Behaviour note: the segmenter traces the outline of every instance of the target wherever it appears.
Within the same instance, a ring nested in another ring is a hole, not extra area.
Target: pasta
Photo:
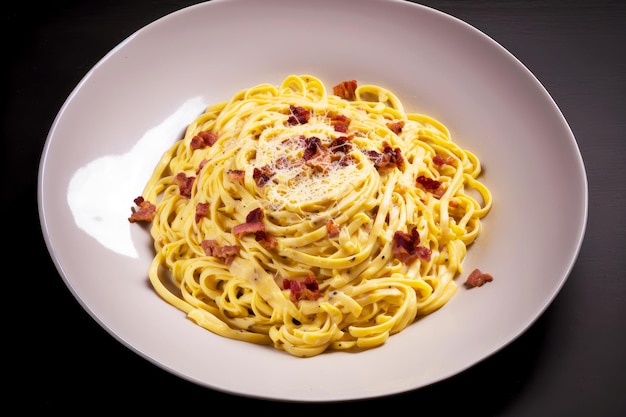
[[[228,338],[272,346],[298,357],[311,357],[330,350],[359,351],[378,347],[419,318],[438,310],[455,294],[467,248],[481,233],[481,222],[492,206],[491,191],[477,179],[482,170],[478,157],[454,143],[445,125],[427,115],[407,113],[396,95],[383,87],[343,81],[328,91],[320,79],[310,75],[289,75],[279,85],[261,84],[238,92],[229,100],[211,105],[188,126],[184,136],[163,155],[132,211],[131,222],[149,221],[156,254],[147,273],[156,292],[201,327]]]

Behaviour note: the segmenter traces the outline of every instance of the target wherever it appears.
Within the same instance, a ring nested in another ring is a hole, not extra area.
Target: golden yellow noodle
[[[183,139],[175,143],[161,158],[141,196],[157,208],[150,228],[156,253],[148,274],[157,293],[204,329],[229,338],[273,346],[299,357],[311,357],[329,350],[361,350],[377,347],[415,321],[441,307],[454,295],[468,246],[481,234],[481,219],[490,211],[492,199],[489,189],[476,179],[482,171],[478,157],[454,144],[445,125],[425,115],[406,113],[398,97],[388,90],[377,85],[359,85],[349,98],[338,92],[329,93],[318,77],[290,75],[279,85],[261,84],[241,91],[227,101],[211,105],[189,125]]]

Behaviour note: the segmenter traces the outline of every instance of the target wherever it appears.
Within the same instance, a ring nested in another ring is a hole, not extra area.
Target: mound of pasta
[[[189,125],[184,136],[164,154],[131,211],[130,223],[149,222],[156,253],[147,275],[158,294],[205,329],[228,338],[273,346],[297,357],[310,357],[332,350],[360,351],[377,347],[418,319],[440,308],[455,294],[467,248],[481,234],[481,220],[490,210],[492,199],[489,189],[477,179],[482,169],[477,156],[455,144],[446,126],[426,115],[406,113],[397,95],[378,85],[360,85],[354,80],[340,82],[329,92],[318,77],[289,75],[280,85],[261,84],[238,92],[230,100],[211,105]]]

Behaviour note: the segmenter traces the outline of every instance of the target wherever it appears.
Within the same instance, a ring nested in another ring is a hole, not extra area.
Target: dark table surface
[[[242,412],[255,411],[288,414],[315,411],[339,411],[358,412],[378,406],[384,413],[401,402],[411,414],[502,416],[626,416],[626,74],[626,3],[618,1],[423,1],[424,4],[464,20],[494,39],[524,63],[548,90],[566,118],[578,142],[588,175],[589,207],[586,235],[571,274],[553,303],[525,333],[497,353],[456,376],[421,389],[389,397],[337,404],[301,405],[239,397],[198,386],[157,367],[118,342],[88,315],[69,292],[49,256],[39,225],[36,193],[38,168],[48,130],[66,98],[85,74],[112,48],[145,25],[169,13],[196,2],[188,0],[88,1],[4,4],[1,21],[3,50],[2,79],[2,200],[4,252],[4,340],[5,356],[3,406],[18,406],[20,410],[69,411],[178,410],[183,413],[212,413],[234,404]]]

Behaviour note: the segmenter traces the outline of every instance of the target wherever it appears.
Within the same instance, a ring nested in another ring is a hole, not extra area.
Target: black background
[[[309,404],[265,401],[217,392],[190,383],[159,368],[120,344],[85,312],[66,287],[51,260],[42,236],[37,209],[37,174],[44,143],[55,116],[75,86],[100,59],[125,38],[157,18],[196,2],[171,0],[87,1],[5,4],[2,9],[2,148],[1,157],[3,240],[4,371],[3,406],[25,411],[75,411],[84,413],[132,410],[145,412],[175,410],[182,414],[227,412],[233,406],[243,413],[255,411],[285,414],[316,412],[360,412],[377,409],[386,414],[400,412],[418,414],[498,416],[626,416],[626,179],[626,75],[626,5],[619,1],[423,1],[426,5],[462,19],[496,40],[529,68],[550,93],[565,116],[579,144],[587,172],[589,188],[589,215],[586,234],[578,259],[564,287],[545,313],[519,338],[489,358],[454,377],[416,391],[378,399],[330,404]]]

